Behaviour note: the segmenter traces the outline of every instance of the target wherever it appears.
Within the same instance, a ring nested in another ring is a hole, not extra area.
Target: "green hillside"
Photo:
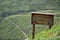
[[[0,0],[0,40],[24,40],[28,38],[30,39],[28,40],[32,40],[31,37],[32,33],[32,29],[31,18],[31,12],[38,12],[49,13],[53,13],[55,17],[54,18],[54,25],[53,25],[51,30],[50,28],[49,30],[48,25],[37,25],[36,23],[36,32],[35,33],[36,35],[34,40],[60,40],[59,36],[60,38],[60,0]]]
[[[18,15],[11,15],[11,16],[5,18],[5,17],[2,23],[0,23],[0,38],[1,40],[23,40],[26,39],[27,37],[23,34],[26,33],[27,36],[28,36],[28,38],[30,38],[30,40],[31,40],[31,34],[32,34],[31,14],[29,13],[28,14],[18,14]],[[60,18],[59,17],[55,17],[55,20],[54,20],[55,22],[54,22],[54,26],[53,25],[51,30],[48,29],[48,25],[36,25],[36,37],[35,37],[35,40],[46,40],[41,38],[46,38],[46,39],[49,39],[49,38],[54,39],[54,37],[57,37],[57,39],[60,39],[58,37],[60,33],[59,29],[60,30],[60,25],[59,24],[60,24],[59,20],[60,21]],[[24,31],[24,33],[21,32],[21,30],[18,29],[16,26],[17,25]],[[16,23],[14,24],[14,23]],[[15,24],[17,24],[15,25]]]

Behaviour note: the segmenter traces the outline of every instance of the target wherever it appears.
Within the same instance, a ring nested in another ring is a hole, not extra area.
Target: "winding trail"
[[[17,27],[15,28],[18,28],[20,32],[21,31],[25,36],[26,37],[28,37],[24,40],[28,40],[29,38],[25,32],[14,22],[10,19],[9,20],[6,16],[5,20],[6,19]]]

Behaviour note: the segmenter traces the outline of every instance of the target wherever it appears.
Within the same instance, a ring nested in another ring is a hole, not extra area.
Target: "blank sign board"
[[[33,12],[32,15],[32,24],[44,24],[49,25],[53,25],[54,15],[53,14],[45,13],[41,13]]]

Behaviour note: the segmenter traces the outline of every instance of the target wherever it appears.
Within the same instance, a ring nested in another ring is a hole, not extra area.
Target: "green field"
[[[32,24],[31,24],[31,14],[29,13],[29,14],[18,14],[18,15],[11,15],[11,16],[7,17],[3,20],[3,22],[0,24],[0,40],[23,40],[26,39],[27,37],[23,34],[26,33],[27,36],[28,36],[28,38],[30,38],[29,40],[31,40],[31,35],[32,35]],[[55,21],[53,26],[53,25],[51,30],[48,28],[48,25],[36,25],[36,31],[35,34],[36,34],[35,40],[46,40],[46,39],[49,39],[52,40],[53,39],[57,40],[57,39],[60,39],[60,38],[58,38],[58,36],[56,36],[60,34],[60,31],[59,30],[60,30],[60,21],[59,20],[60,20],[60,18],[55,16],[55,20],[54,21]],[[16,25],[19,26],[23,30],[24,33],[21,32],[21,30],[19,30],[16,26]],[[42,39],[42,38],[45,38],[45,39]],[[56,37],[55,39],[54,37]],[[14,23],[16,23],[14,24]],[[15,24],[17,24],[15,25]],[[51,38],[51,39],[50,38]]]

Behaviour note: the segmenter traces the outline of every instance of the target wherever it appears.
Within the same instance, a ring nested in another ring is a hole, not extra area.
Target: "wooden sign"
[[[45,14],[41,13],[32,13],[32,24],[44,24],[49,25],[53,25],[54,15],[50,14],[43,13]]]
[[[33,24],[33,28],[32,37],[33,40],[35,37],[35,24],[42,24],[49,25],[49,29],[51,29],[51,27],[54,23],[54,15],[49,13],[42,13],[36,12],[32,12],[32,16],[31,23]]]

